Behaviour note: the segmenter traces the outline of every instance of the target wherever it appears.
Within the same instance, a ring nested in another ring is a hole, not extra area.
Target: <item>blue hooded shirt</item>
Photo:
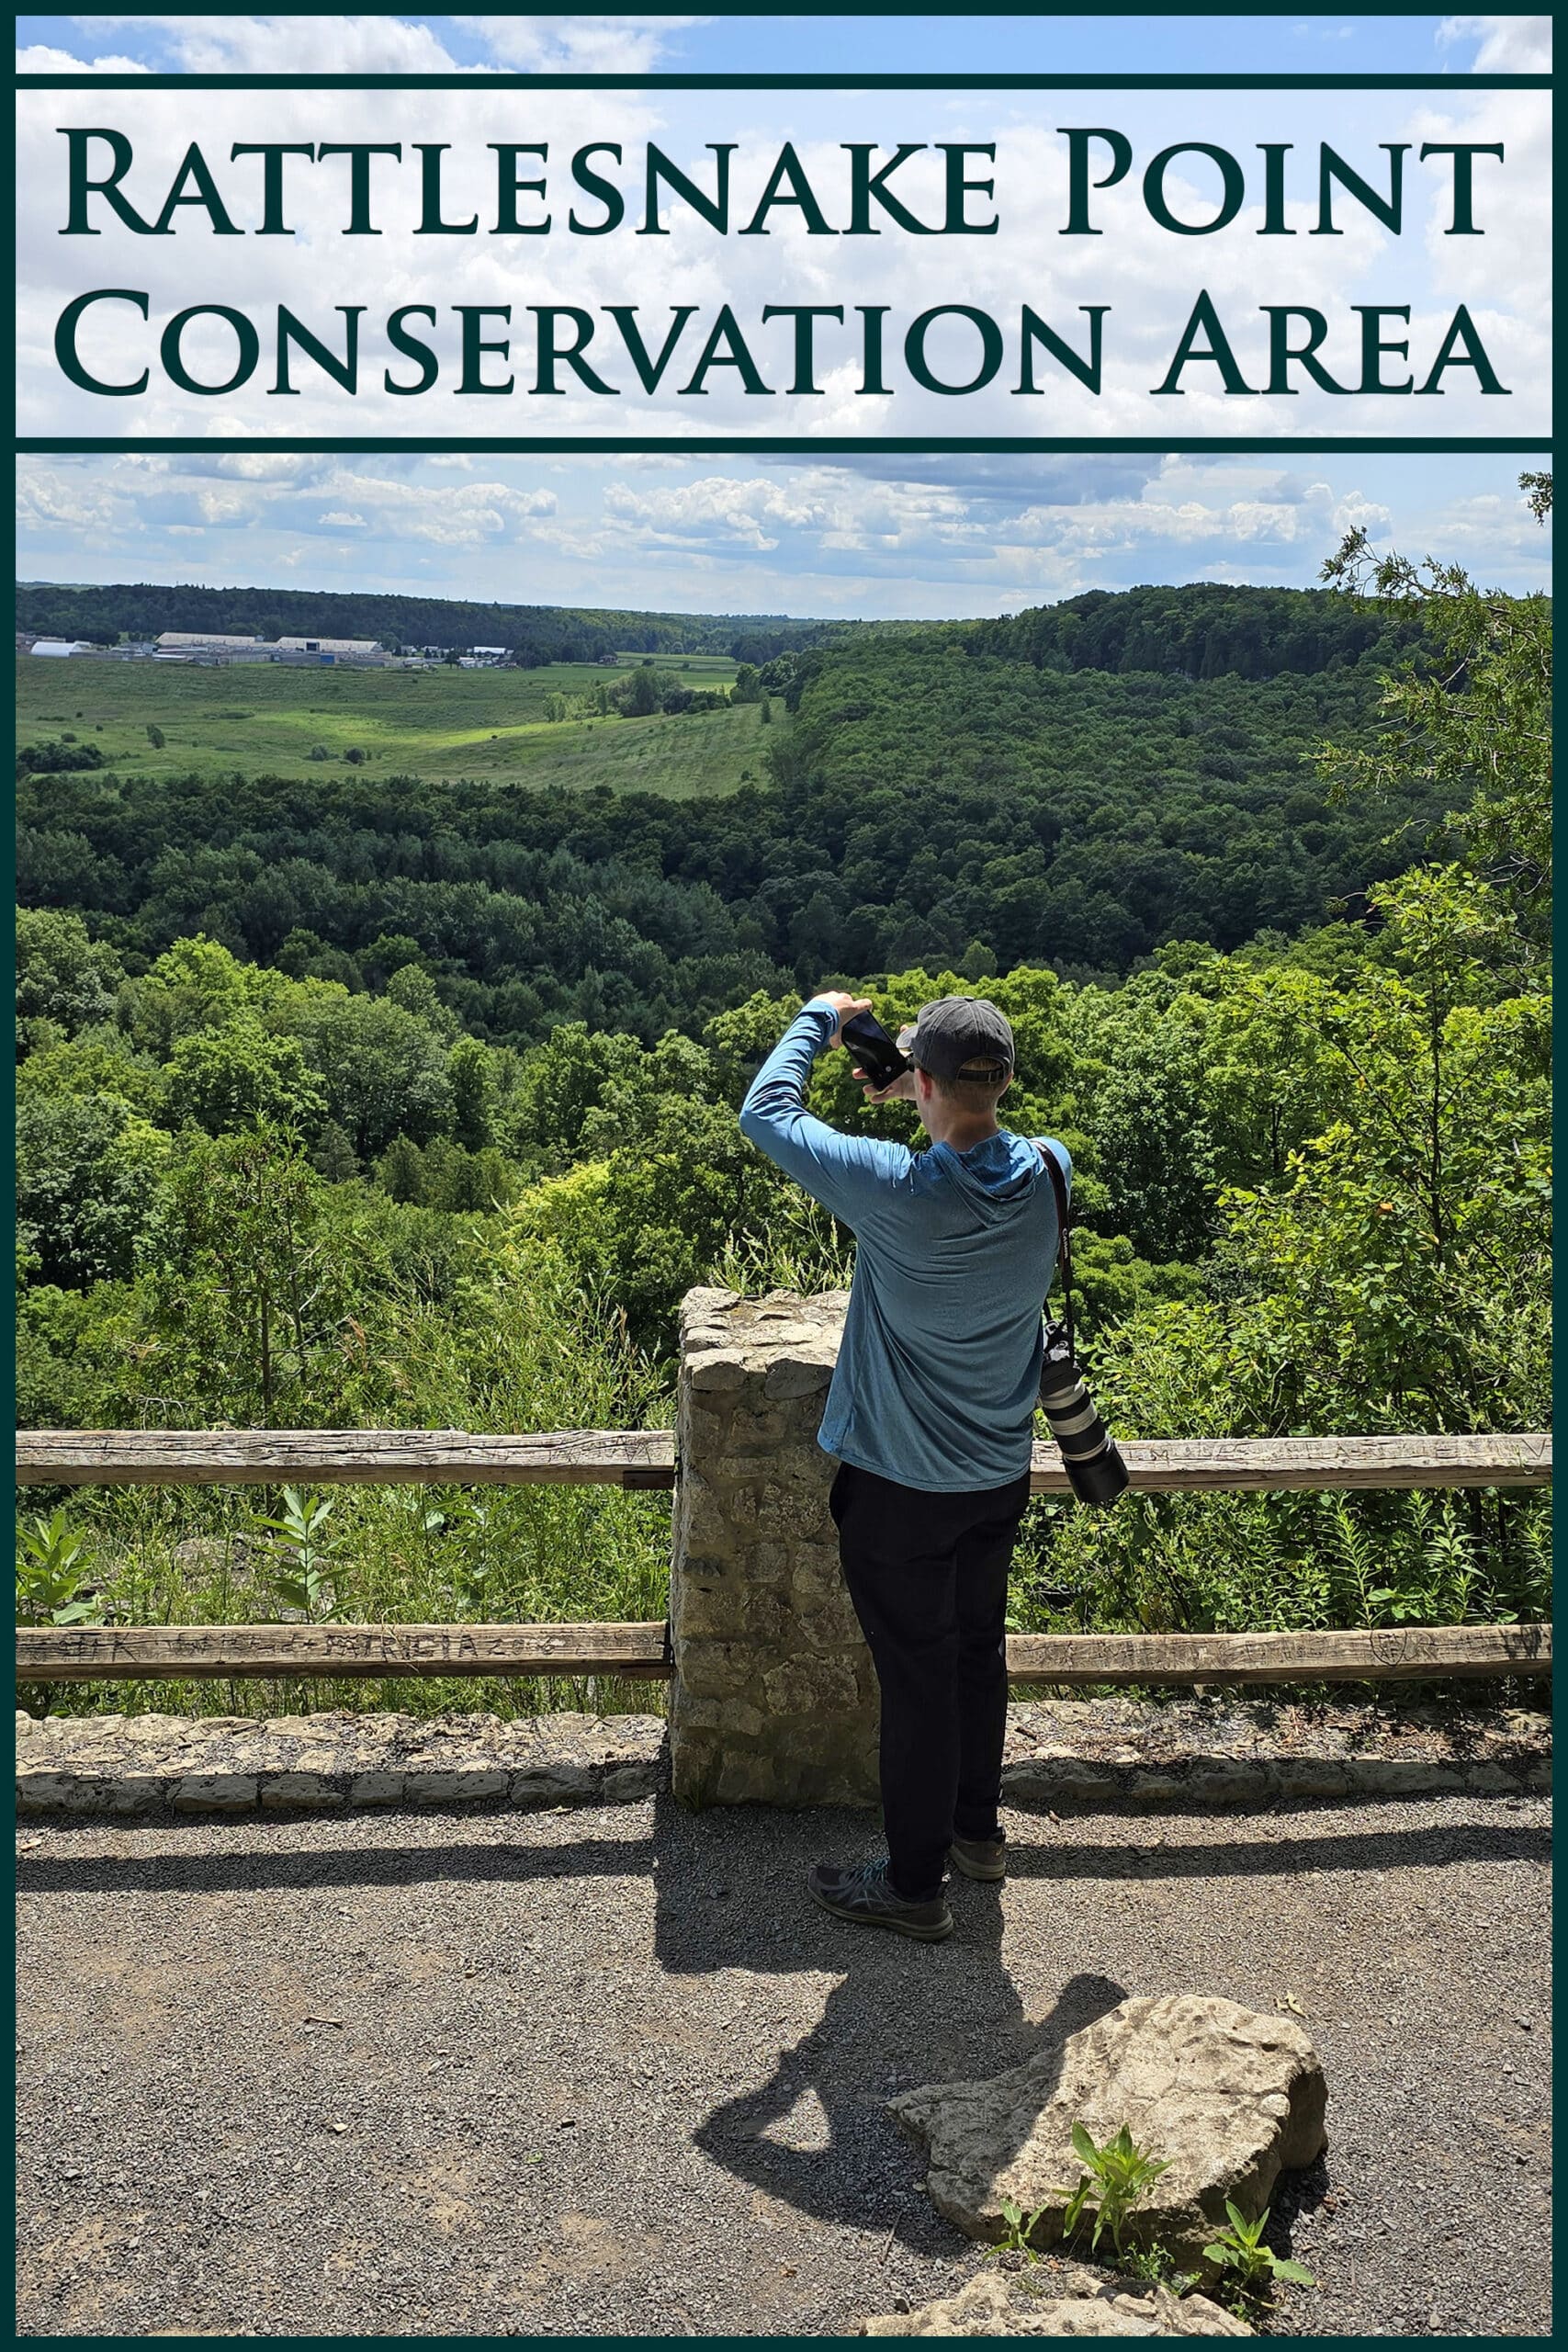
[[[1010,1483],[1029,1469],[1043,1350],[1042,1307],[1055,1261],[1058,1224],[1054,1190],[1034,1143],[1003,1129],[961,1154],[940,1141],[917,1155],[901,1144],[840,1133],[805,1110],[804,1095],[812,1063],[831,1039],[838,1017],[832,1006],[815,999],[798,1015],[754,1080],[739,1113],[743,1134],[855,1234],[858,1247],[845,1329],[818,1442],[829,1454],[918,1490],[946,1493],[990,1489]],[[1042,1137],[1070,1183],[1071,1158],[1059,1139]]]

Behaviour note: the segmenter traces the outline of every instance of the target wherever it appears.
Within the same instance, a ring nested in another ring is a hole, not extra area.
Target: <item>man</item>
[[[1014,1039],[1005,1017],[986,1000],[953,996],[927,1005],[899,1041],[913,1066],[881,1092],[856,1069],[870,1101],[909,1100],[931,1140],[927,1150],[838,1132],[806,1112],[803,1096],[815,1057],[839,1045],[843,1022],[870,1001],[827,991],[807,1002],[757,1076],[739,1114],[744,1134],[856,1234],[858,1249],[844,1336],[818,1442],[841,1464],[829,1495],[846,1583],[871,1652],[881,1691],[880,1776],[888,1858],[859,1866],[815,1865],[807,1883],[814,1898],[843,1918],[937,1941],[953,1929],[944,1894],[946,1858],[969,1877],[996,1883],[1005,1876],[1005,1849],[998,1816],[1006,1716],[1005,1627],[1008,1569],[1025,1504],[1043,1349],[1042,1306],[1058,1247],[1055,1195],[1039,1148],[998,1125],[997,1107],[1014,1073]],[[1060,1142],[1042,1138],[1070,1182],[1071,1160]]]

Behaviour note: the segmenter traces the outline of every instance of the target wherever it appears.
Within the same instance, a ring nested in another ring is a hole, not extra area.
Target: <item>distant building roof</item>
[[[32,643],[30,650],[33,655],[51,657],[59,657],[81,654],[90,650],[83,642],[40,639]]]
[[[470,650],[477,657],[489,655],[499,656],[504,655],[507,650],[504,646],[475,645]]]
[[[159,647],[169,649],[243,647],[255,645],[261,640],[253,634],[242,635],[168,630],[161,633],[155,641]]]

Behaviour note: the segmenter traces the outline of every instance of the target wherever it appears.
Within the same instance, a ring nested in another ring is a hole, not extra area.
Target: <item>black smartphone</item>
[[[890,1087],[910,1066],[892,1037],[868,1012],[855,1013],[842,1024],[840,1039],[879,1091]]]

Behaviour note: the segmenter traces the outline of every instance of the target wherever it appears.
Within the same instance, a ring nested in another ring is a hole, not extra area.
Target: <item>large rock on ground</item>
[[[1250,2327],[1197,2293],[1179,2300],[1162,2289],[1133,2292],[1071,2264],[1057,2270],[1037,2269],[1010,2276],[983,2270],[953,2295],[907,2313],[873,2317],[861,2324],[863,2335],[1049,2335],[1107,2336],[1195,2335],[1250,2336]]]
[[[1007,2233],[1000,2202],[1009,2199],[1028,2212],[1044,2207],[1032,2243],[1040,2247],[1060,2239],[1066,2199],[1084,2169],[1071,2144],[1072,2126],[1080,2120],[1100,2146],[1125,2122],[1142,2152],[1171,2161],[1133,2212],[1123,2233],[1126,2244],[1163,2245],[1191,2267],[1203,2269],[1202,2247],[1224,2223],[1227,2198],[1253,2219],[1269,2203],[1280,2171],[1309,2165],[1325,2146],[1325,2085],[1314,2047],[1298,2024],[1213,1996],[1132,1998],[1060,2042],[1047,2042],[1025,2064],[987,2080],[922,2086],[890,2102],[893,2113],[930,2146],[928,2191],[938,2210],[973,2236],[998,2240]]]

